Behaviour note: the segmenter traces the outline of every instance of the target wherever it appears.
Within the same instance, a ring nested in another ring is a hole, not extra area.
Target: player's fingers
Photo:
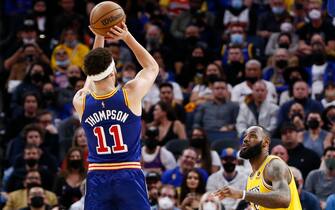
[[[111,28],[109,33],[111,33],[115,35],[116,36],[120,36],[121,34],[121,33],[113,28]]]
[[[121,33],[123,32],[123,28],[122,30],[119,26],[115,25],[113,28],[117,31]]]

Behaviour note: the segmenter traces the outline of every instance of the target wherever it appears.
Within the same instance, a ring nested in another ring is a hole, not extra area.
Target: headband
[[[90,80],[91,79],[93,81],[98,81],[102,80],[111,74],[115,69],[115,64],[113,59],[112,62],[110,64],[107,68],[107,69],[102,72],[101,72],[98,74],[88,76]]]

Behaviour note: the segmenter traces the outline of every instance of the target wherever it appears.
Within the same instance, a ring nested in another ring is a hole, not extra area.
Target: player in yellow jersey
[[[221,199],[226,198],[244,199],[249,202],[254,210],[269,210],[273,209],[280,210],[302,210],[294,178],[289,168],[284,161],[282,161],[278,156],[269,155],[269,150],[270,138],[266,131],[262,127],[256,126],[252,126],[246,130],[242,146],[240,153],[240,157],[249,160],[253,171],[248,178],[246,190],[239,190],[227,185],[213,194]]]

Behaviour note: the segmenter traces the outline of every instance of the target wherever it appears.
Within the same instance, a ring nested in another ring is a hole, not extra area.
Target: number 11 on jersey
[[[98,126],[93,129],[94,135],[97,137],[98,145],[96,148],[97,154],[112,154],[111,150],[115,153],[121,153],[129,151],[127,145],[123,143],[123,139],[120,125],[112,125],[108,130],[110,135],[113,137],[114,142],[114,146],[112,146],[112,150],[107,144],[106,139],[105,132],[102,126]]]

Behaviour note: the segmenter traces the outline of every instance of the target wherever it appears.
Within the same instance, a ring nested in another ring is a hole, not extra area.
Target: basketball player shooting
[[[84,72],[87,76],[84,88],[78,91],[74,97],[73,104],[81,119],[81,124],[84,129],[88,139],[89,151],[88,162],[89,160],[89,166],[87,178],[87,186],[85,198],[85,208],[90,210],[94,209],[99,210],[105,209],[112,210],[149,210],[150,206],[148,200],[144,175],[140,167],[141,147],[140,137],[141,129],[141,112],[142,108],[141,101],[153,84],[158,74],[159,70],[158,65],[154,59],[135,39],[128,30],[126,24],[122,21],[122,27],[114,26],[111,28],[107,38],[114,40],[123,40],[133,52],[143,69],[137,74],[135,78],[127,83],[121,88],[115,87],[116,73],[115,63],[111,55],[107,49],[104,49],[104,37],[95,33],[95,39],[93,50],[86,55],[84,62]]]
[[[261,127],[257,126],[253,126],[248,128],[244,137],[241,151],[240,152],[240,157],[249,160],[252,167],[252,173],[248,178],[247,185],[247,189],[242,191],[229,186],[224,187],[213,194],[221,199],[227,198],[240,199],[245,200],[251,203],[252,209],[257,210],[269,210],[273,209],[290,210],[302,210],[294,178],[289,168],[284,161],[282,161],[278,156],[269,155],[269,149],[270,139],[268,133]]]

